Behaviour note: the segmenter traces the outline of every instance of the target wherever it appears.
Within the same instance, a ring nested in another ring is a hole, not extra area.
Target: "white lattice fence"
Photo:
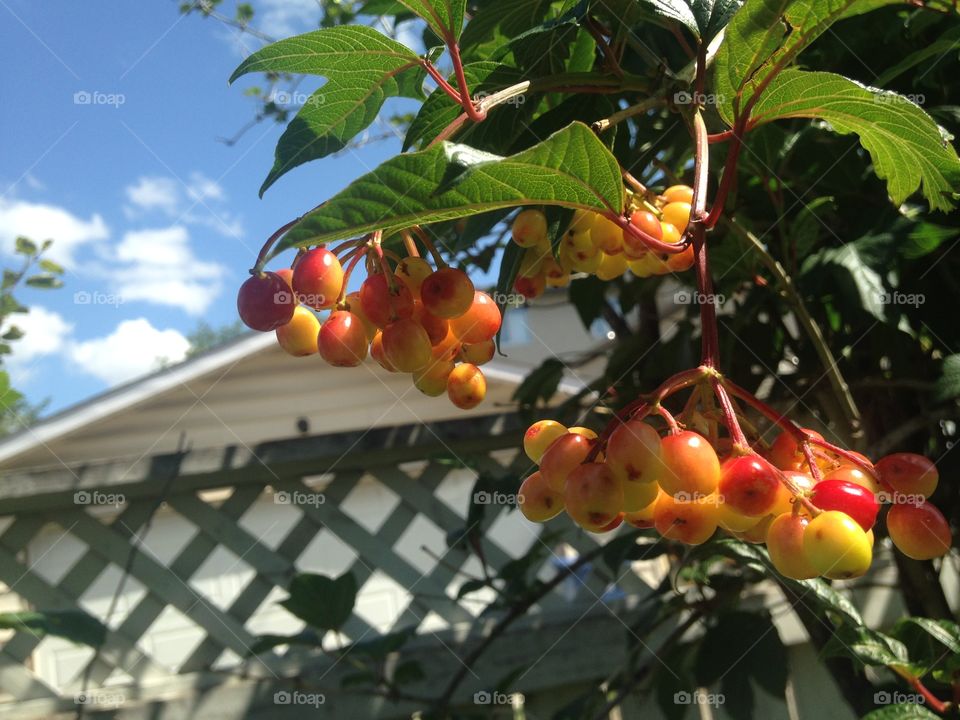
[[[88,713],[114,702],[124,717],[155,716],[160,696],[168,713],[179,702],[192,710],[239,681],[245,689],[203,712],[203,717],[282,716],[283,708],[271,707],[270,688],[283,687],[288,678],[341,673],[334,662],[302,653],[268,653],[251,660],[249,651],[259,633],[296,633],[303,625],[276,605],[295,572],[352,573],[361,588],[354,612],[343,628],[343,643],[415,625],[426,656],[441,676],[455,669],[461,655],[451,644],[466,643],[481,630],[478,598],[455,599],[465,571],[480,572],[480,562],[463,546],[448,547],[446,535],[464,530],[476,470],[496,476],[520,477],[530,464],[515,448],[519,421],[510,415],[425,426],[394,428],[272,443],[254,449],[234,447],[8,476],[3,482],[0,542],[0,581],[6,584],[5,609],[85,610],[110,626],[106,641],[97,652],[24,631],[6,636],[0,651],[0,717],[44,717],[76,711],[76,695],[87,689]],[[538,531],[503,504],[487,506],[482,520],[485,558],[496,569],[541,542]],[[366,697],[365,712],[387,717],[394,710]],[[647,587],[631,573],[620,586],[642,592]],[[595,598],[604,591],[604,582],[590,580],[584,590]],[[577,534],[570,541],[582,551],[595,541]],[[563,597],[543,603],[565,617]],[[116,507],[94,504],[102,500],[121,500]],[[333,703],[323,709],[339,718]]]

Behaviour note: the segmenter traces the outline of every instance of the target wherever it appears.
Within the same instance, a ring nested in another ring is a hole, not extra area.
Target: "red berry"
[[[476,291],[473,302],[464,314],[451,320],[451,328],[456,336],[464,343],[470,344],[482,342],[493,338],[499,331],[502,319],[500,311],[493,299],[487,293]]]
[[[921,495],[926,498],[933,493],[937,486],[939,478],[939,473],[934,463],[924,456],[912,453],[894,453],[881,458],[875,466],[883,482],[893,490],[897,492],[909,495]]]
[[[369,320],[382,329],[395,320],[412,317],[414,310],[414,299],[408,287],[399,281],[395,282],[392,292],[386,278],[382,273],[366,277],[360,288],[360,301],[363,311]]]
[[[321,326],[318,338],[318,347],[321,357],[331,365],[343,367],[351,367],[359,365],[365,358],[367,354],[367,337],[362,321],[355,315],[348,311],[334,311]]]
[[[904,554],[916,560],[927,560],[945,555],[950,549],[952,538],[949,525],[940,511],[931,503],[925,500],[915,504],[894,504],[887,515],[887,526],[890,537],[896,547]]]
[[[448,267],[438,269],[423,280],[420,289],[421,299],[426,309],[432,314],[441,318],[451,319],[460,316],[469,309],[473,301],[475,289],[471,280],[462,270]]]
[[[879,505],[874,494],[869,490],[856,483],[842,480],[823,480],[814,487],[810,499],[813,504],[824,510],[834,510],[841,511],[855,520],[865,531],[870,529],[874,524],[879,510]]]
[[[339,261],[335,255],[325,248],[319,247],[307,252],[297,261],[293,271],[292,286],[300,302],[317,310],[331,308],[335,305],[339,298],[343,283],[343,270]]]
[[[731,458],[723,463],[718,490],[724,502],[741,514],[751,516],[760,516],[765,515],[773,510],[777,502],[780,480],[775,470],[767,461],[756,455],[746,455]]]
[[[293,316],[296,302],[289,286],[282,277],[273,272],[264,272],[253,275],[242,284],[238,292],[237,305],[239,315],[244,324],[254,330],[265,332],[275,329],[289,322]]]

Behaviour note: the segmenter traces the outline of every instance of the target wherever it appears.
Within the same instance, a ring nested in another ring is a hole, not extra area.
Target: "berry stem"
[[[366,238],[362,238],[356,239],[356,238],[344,242],[331,249],[331,252],[335,255],[339,257],[341,253],[350,248],[355,248],[365,242]],[[340,260],[343,261],[352,254],[352,250],[350,251]]]
[[[681,430],[675,417],[665,408],[661,405],[658,404],[650,409],[659,415],[664,419],[668,426],[670,434],[678,434]]]
[[[401,233],[406,250],[409,257],[421,257],[415,241],[409,231],[403,230]]]
[[[816,484],[822,480],[822,474],[812,451],[809,440],[805,439],[798,444],[803,454],[810,471],[811,476]]]
[[[257,257],[254,267],[250,274],[261,273],[266,262],[268,253],[277,240],[291,228],[301,220],[303,216],[300,216],[277,229],[266,241]]]
[[[659,252],[670,254],[678,254],[686,250],[689,243],[688,241],[682,241],[676,244],[665,243],[650,236],[631,223],[628,219],[618,214],[611,211],[606,211],[602,215],[617,224],[621,229],[642,242],[650,249]]]
[[[878,474],[874,466],[856,454],[832,444],[825,440],[811,436],[806,439],[807,441],[839,456],[863,470],[875,479],[879,480]]]
[[[420,225],[414,225],[412,229],[433,258],[438,270],[447,267],[447,264],[429,237],[426,231]]]
[[[731,399],[719,377],[713,376],[710,381],[724,417],[724,421],[733,443],[733,451],[742,454],[753,452],[750,445],[737,419],[736,412]]]
[[[349,281],[351,274],[358,263],[365,255],[365,248],[361,246],[352,251],[343,261],[347,261],[347,257],[350,257],[344,273],[343,278],[340,295],[338,299],[338,305],[343,302],[346,295]]]
[[[800,426],[765,403],[748,391],[725,378],[722,383],[731,394],[749,405],[770,421],[792,436],[800,443],[806,440],[815,441]]]

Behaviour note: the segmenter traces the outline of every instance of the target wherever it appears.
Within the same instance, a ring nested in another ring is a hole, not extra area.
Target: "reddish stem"
[[[457,40],[452,35],[445,38],[453,65],[455,74],[461,98],[461,104],[469,117],[474,122],[480,122],[484,120],[487,112],[478,110],[470,95]]]
[[[350,277],[355,267],[361,259],[365,256],[364,248],[360,247],[351,252],[347,257],[351,255],[343,276],[341,291],[338,301],[338,305],[344,301]],[[346,257],[343,259],[346,261]]]
[[[908,683],[923,697],[927,705],[939,714],[943,715],[949,711],[953,707],[951,703],[946,701],[942,701],[929,690],[923,683],[920,678],[914,677],[908,679]]]
[[[804,456],[814,482],[817,483],[822,480],[822,474],[813,453],[808,440],[804,440],[799,443],[799,446]]]
[[[674,416],[665,408],[661,405],[658,405],[652,409],[663,418],[668,425],[670,434],[678,434],[681,430]]]
[[[810,435],[807,439],[809,443],[819,446],[839,456],[861,468],[875,479],[880,480],[874,466],[870,463],[865,461],[856,454],[842,448],[836,446],[823,439]]]
[[[730,143],[728,150],[727,158],[715,198],[709,214],[704,222],[708,228],[713,228],[718,222],[723,210],[730,191],[735,181],[738,160],[742,147],[742,137],[746,130],[748,115],[740,115],[731,131]]]
[[[341,252],[349,248],[354,248],[361,243],[365,242],[364,237],[359,239],[352,239],[344,242],[331,249],[331,252],[335,255],[339,256]],[[346,259],[345,255],[342,261]]]
[[[748,441],[737,419],[735,409],[731,400],[719,377],[715,376],[710,381],[724,417],[724,423],[729,431],[735,452],[744,453],[752,452]]]
[[[808,440],[812,442],[816,439],[807,433],[803,428],[762,401],[748,391],[725,378],[723,382],[725,388],[734,396],[748,404],[773,423],[795,438],[799,443]]]
[[[603,212],[604,217],[614,222],[621,227],[623,231],[638,239],[650,249],[657,252],[661,252],[669,254],[677,254],[683,252],[687,247],[689,242],[681,242],[674,244],[665,243],[647,234],[634,225],[626,218],[611,211]]]
[[[460,93],[454,88],[447,81],[439,72],[433,64],[425,59],[421,59],[421,65],[434,80],[438,85],[438,87],[442,90],[458,104],[463,105],[463,100]]]

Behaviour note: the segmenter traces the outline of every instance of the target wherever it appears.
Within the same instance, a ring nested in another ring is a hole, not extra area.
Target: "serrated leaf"
[[[0,613],[0,628],[29,633],[39,637],[50,635],[64,638],[74,643],[94,647],[102,645],[106,637],[107,630],[101,621],[85,612],[78,610],[59,610],[55,611],[31,611]]]
[[[826,120],[835,131],[841,134],[855,133],[871,156],[877,176],[886,181],[889,194],[895,204],[900,204],[920,187],[933,209],[948,210],[956,206],[952,195],[960,190],[960,160],[935,123],[924,111],[905,97],[892,92],[870,88],[837,74],[787,69],[774,79],[751,113],[752,122],[761,124],[784,118],[817,118]]]
[[[349,572],[335,579],[318,574],[302,573],[293,577],[289,589],[289,597],[279,604],[312,627],[322,630],[337,630],[346,622],[352,612],[358,588],[355,577]]]
[[[353,137],[372,123],[386,98],[396,96],[419,98],[424,74],[417,55],[403,45],[366,26],[339,26],[315,31],[276,42],[261,49],[244,60],[231,76],[230,82],[249,72],[283,72],[318,75],[327,78],[327,82],[311,96],[285,130],[277,145],[274,165],[260,189],[260,195],[281,176],[297,165],[341,151]]]
[[[457,40],[462,33],[466,1],[462,0],[398,0],[399,3],[427,22],[428,26],[436,33],[438,37],[448,42]]]
[[[273,255],[291,247],[317,244],[358,236],[381,228],[387,234],[409,226],[459,218],[491,210],[525,204],[563,205],[598,211],[622,212],[624,196],[618,162],[588,126],[574,123],[531,148],[507,157],[494,156],[463,145],[443,143],[423,151],[394,157],[354,182],[315,211],[309,214],[282,239]]]
[[[794,60],[801,51],[836,21],[864,13],[903,0],[753,0],[744,5],[733,17],[726,27],[724,39],[714,61],[714,89],[719,113],[727,123],[733,124],[736,107],[744,107],[759,86],[775,69],[782,69]]]
[[[643,0],[643,4],[648,6],[658,15],[679,22],[689,29],[702,43],[707,44],[724,28],[742,4],[742,0]]]

